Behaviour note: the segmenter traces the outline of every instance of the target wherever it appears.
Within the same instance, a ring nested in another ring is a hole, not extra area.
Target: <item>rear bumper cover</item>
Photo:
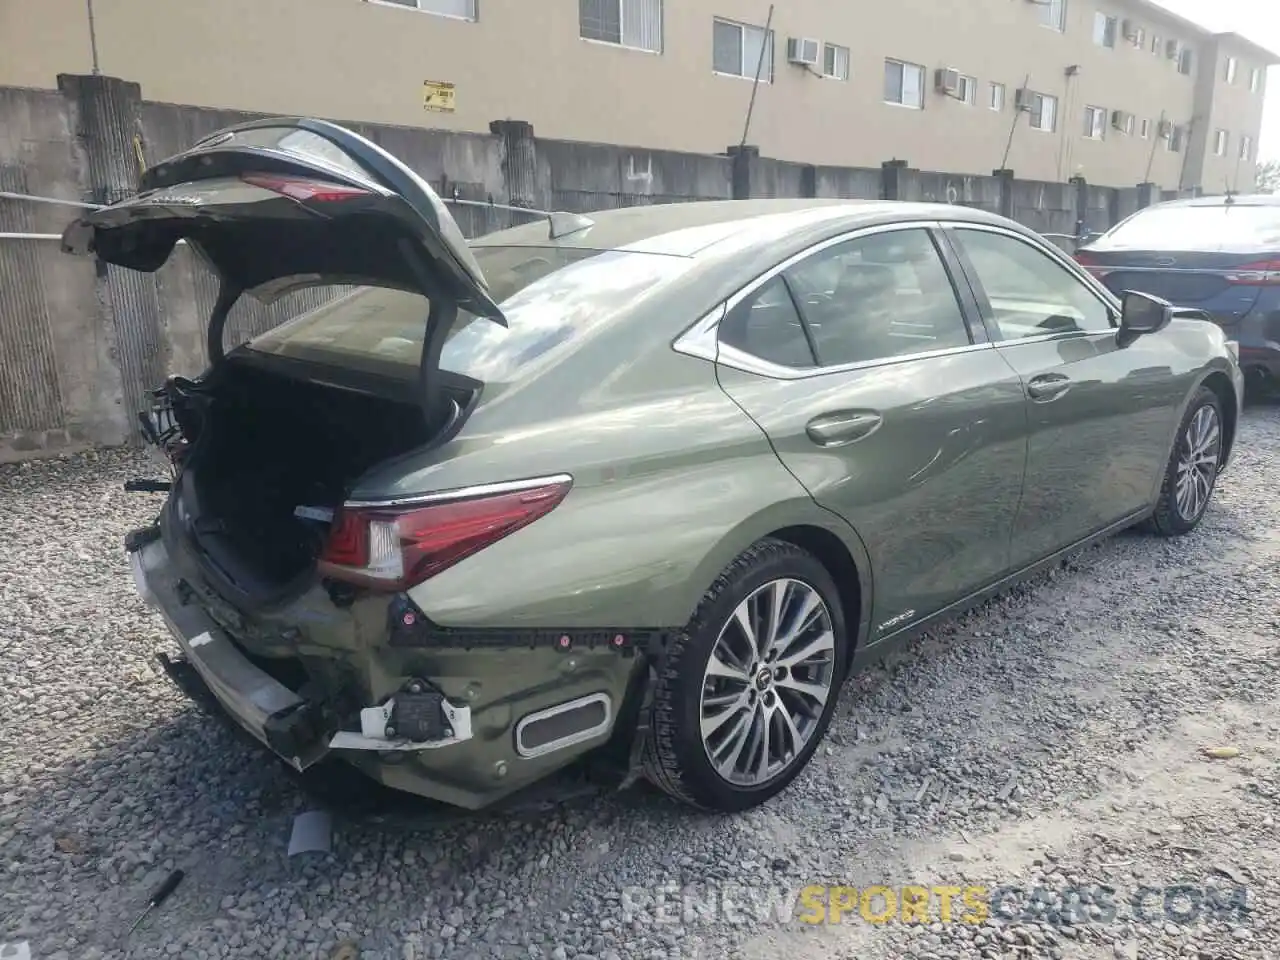
[[[228,715],[248,733],[300,772],[321,759],[329,750],[315,707],[251,662],[209,616],[195,604],[184,604],[164,577],[158,575],[168,564],[168,555],[163,542],[156,540],[129,554],[139,595],[160,613],[191,668]],[[188,687],[171,670],[170,675],[190,694]]]
[[[396,698],[360,711],[360,731],[332,730],[322,705],[310,702],[253,663],[223,630],[198,604],[182,601],[170,578],[160,575],[170,563],[164,542],[157,539],[130,552],[130,561],[139,595],[159,612],[182,651],[183,661],[166,661],[165,671],[193,699],[202,699],[187,670],[194,671],[210,695],[240,727],[300,772],[313,765],[331,750],[411,751],[448,747],[472,738],[470,709],[441,699],[438,704],[442,731],[438,739],[418,742],[402,738],[388,739],[385,732],[397,711]],[[422,729],[432,724],[414,725]]]

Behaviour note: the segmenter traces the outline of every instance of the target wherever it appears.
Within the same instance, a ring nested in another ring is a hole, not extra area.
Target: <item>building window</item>
[[[826,43],[823,47],[823,76],[834,79],[843,80],[848,80],[850,73],[850,51],[847,47]]]
[[[1042,25],[1062,33],[1065,29],[1066,11],[1066,0],[1047,0],[1038,5],[1039,9],[1039,18]]]
[[[772,83],[774,75],[773,30],[767,32],[761,27],[715,18],[713,26],[713,70],[717,73],[754,79],[758,68],[761,82]]]
[[[1248,135],[1242,135],[1240,142],[1239,153],[1239,159],[1243,161],[1250,161],[1252,158],[1252,138]]]
[[[1214,139],[1214,154],[1217,156],[1226,156],[1227,152],[1229,136],[1226,130],[1215,130]]]
[[[1054,132],[1056,128],[1057,98],[1053,96],[1028,91],[1024,91],[1022,95],[1030,116],[1030,126],[1034,129],[1046,132]]]
[[[1135,131],[1136,118],[1131,114],[1125,114],[1123,117],[1123,123],[1122,127],[1123,131],[1126,136],[1132,136]]]
[[[1238,62],[1236,57],[1226,57],[1224,64],[1224,79],[1226,83],[1231,84],[1235,83],[1238,71]]]
[[[1166,142],[1166,147],[1169,152],[1180,152],[1182,148],[1184,137],[1184,130],[1182,126],[1178,125],[1169,125],[1169,133]]]
[[[662,52],[662,0],[579,0],[579,16],[580,36],[584,39],[614,44],[629,48],[657,53]]]
[[[1259,68],[1252,68],[1250,76],[1250,84],[1249,88],[1252,93],[1259,93],[1262,87],[1263,71]]]
[[[964,75],[960,75],[957,93],[957,98],[967,104],[972,105],[976,103],[976,92],[978,83],[975,77]]]
[[[1139,26],[1137,27],[1132,27],[1129,39],[1130,44],[1136,49],[1140,50],[1144,48],[1146,40],[1146,33],[1145,28]]]
[[[1191,75],[1193,67],[1193,50],[1189,47],[1180,47],[1178,53],[1178,73],[1185,75]]]
[[[1085,106],[1084,135],[1088,139],[1101,140],[1105,138],[1107,110],[1099,107]]]
[[[1142,139],[1149,139],[1150,133],[1150,121],[1148,118],[1144,118],[1141,122],[1140,135]]]
[[[1095,44],[1103,47],[1114,48],[1116,44],[1117,18],[1099,12],[1095,14],[1093,32],[1093,39]]]
[[[923,66],[895,60],[886,60],[884,75],[884,102],[919,109],[923,108],[925,71]]]
[[[439,15],[474,21],[478,20],[477,0],[380,0],[382,2]]]
[[[1150,43],[1149,48],[1152,55],[1159,56],[1163,49],[1163,43],[1162,39],[1159,35],[1153,34],[1150,39]]]
[[[1004,84],[992,82],[990,85],[989,98],[989,105],[991,110],[998,111],[1002,111],[1005,105],[1006,89]]]

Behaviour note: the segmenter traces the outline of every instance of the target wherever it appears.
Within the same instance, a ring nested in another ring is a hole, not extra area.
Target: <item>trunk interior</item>
[[[394,399],[277,372],[229,355],[196,395],[174,403],[186,438],[192,442],[179,495],[187,519],[186,532],[241,600],[255,604],[291,591],[301,578],[309,576],[327,535],[328,523],[295,516],[296,507],[336,508],[353,481],[376,464],[424,445],[449,424],[426,424],[422,406],[407,397]],[[456,416],[456,400],[446,408]]]

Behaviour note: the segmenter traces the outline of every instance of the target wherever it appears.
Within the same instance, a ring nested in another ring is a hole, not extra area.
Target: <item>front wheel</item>
[[[1159,498],[1150,525],[1154,532],[1163,537],[1180,536],[1190,532],[1198,526],[1209,504],[1219,472],[1223,447],[1223,421],[1221,400],[1208,387],[1199,387],[1183,418],[1167,467]]]
[[[653,714],[645,758],[646,777],[676,799],[703,809],[730,812],[752,808],[783,790],[807,764],[830,723],[847,660],[848,638],[837,590],[824,566],[806,551],[783,541],[763,540],[731,563],[704,597],[692,620],[668,649],[653,691]]]

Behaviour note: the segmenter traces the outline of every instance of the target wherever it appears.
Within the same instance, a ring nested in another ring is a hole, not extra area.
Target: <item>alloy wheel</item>
[[[752,592],[737,606],[719,634],[704,671],[700,705],[701,736],[706,754],[721,778],[737,786],[758,787],[786,772],[815,733],[833,689],[836,674],[835,643],[831,613],[818,591],[806,582],[789,578],[770,581]]]
[[[1175,506],[1182,519],[1189,522],[1197,519],[1206,508],[1216,480],[1220,458],[1221,434],[1219,414],[1213,405],[1205,404],[1198,409],[1189,421],[1181,439],[1175,477]]]

